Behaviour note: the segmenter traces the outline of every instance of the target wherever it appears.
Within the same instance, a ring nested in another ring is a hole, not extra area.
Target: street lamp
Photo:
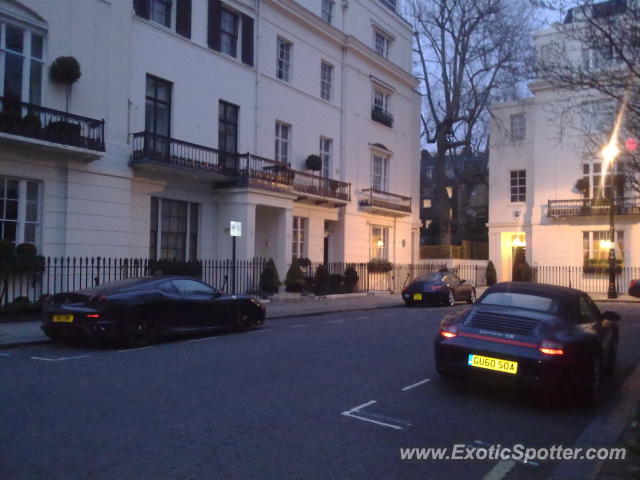
[[[603,182],[606,177],[606,173],[608,169],[610,179],[609,198],[609,255],[608,259],[609,269],[609,283],[607,297],[610,299],[617,299],[617,291],[615,281],[616,256],[615,255],[615,219],[614,186],[613,178],[614,170],[614,163],[615,159],[620,152],[617,142],[616,137],[612,135],[611,139],[602,150],[601,154],[604,161],[604,173]]]

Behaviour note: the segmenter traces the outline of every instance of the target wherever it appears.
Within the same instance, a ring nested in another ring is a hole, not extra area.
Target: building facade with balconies
[[[31,241],[46,255],[93,255],[188,259],[231,257],[230,220],[243,223],[236,250],[239,258],[273,257],[282,276],[292,256],[310,258],[313,262],[386,260],[405,264],[417,257],[418,233],[418,172],[419,98],[411,71],[411,30],[390,1],[194,0],[70,1],[56,7],[43,0],[0,0],[3,117],[0,126],[0,177],[7,192],[1,200],[15,209],[2,217],[3,237],[15,242]],[[82,75],[69,92],[49,79],[48,66],[59,56],[75,56],[81,65]],[[320,157],[318,166],[307,160],[310,155]],[[21,31],[22,48],[15,39]]]
[[[615,207],[615,248],[619,266],[640,266],[640,195],[626,187],[619,172],[623,156],[617,159],[613,169],[607,169],[599,151],[609,138],[619,106],[593,91],[571,91],[554,87],[541,78],[529,85],[534,98],[494,105],[489,162],[489,229],[490,259],[494,261],[499,281],[512,280],[515,260],[524,249],[527,262],[532,266],[571,267],[581,274],[570,280],[573,286],[588,288],[588,282],[607,275],[609,250],[609,207],[612,196]],[[535,40],[539,54],[549,51],[547,45],[557,45],[559,40],[576,62],[583,62],[583,68],[593,68],[584,61],[591,61],[602,52],[588,51],[576,41],[562,38],[562,24],[541,32]],[[598,57],[598,68],[617,68],[614,61]],[[576,21],[569,15],[566,21]]]

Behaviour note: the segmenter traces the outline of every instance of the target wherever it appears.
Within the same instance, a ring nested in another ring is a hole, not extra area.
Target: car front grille
[[[467,325],[476,328],[509,333],[527,336],[533,336],[536,329],[540,322],[539,320],[496,313],[479,312],[475,312],[467,323]]]

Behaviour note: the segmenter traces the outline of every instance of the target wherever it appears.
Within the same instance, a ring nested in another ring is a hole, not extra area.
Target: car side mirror
[[[216,289],[213,294],[212,297],[214,298],[218,298],[222,296],[223,294],[222,290]]]
[[[621,316],[617,313],[612,311],[606,311],[602,314],[602,318],[605,320],[613,321],[614,322],[618,322],[621,320]]]

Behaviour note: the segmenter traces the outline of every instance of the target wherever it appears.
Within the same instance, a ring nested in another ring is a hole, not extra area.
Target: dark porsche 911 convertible
[[[44,305],[43,332],[53,340],[71,340],[86,338],[123,343],[129,346],[143,346],[165,334],[219,328],[247,329],[263,323],[265,318],[265,309],[258,301],[246,296],[227,296],[209,285],[189,277],[145,277],[117,281],[83,290],[56,294]]]
[[[467,283],[452,272],[446,271],[439,271],[441,272],[427,274],[417,278],[401,291],[404,302],[408,306],[425,303],[442,304],[453,306],[456,301],[465,301],[468,303],[474,303],[476,296],[475,288]]]
[[[619,314],[608,311],[602,313],[589,296],[582,291],[556,286],[515,282],[506,282],[489,287],[473,306],[456,314],[444,316],[435,340],[435,361],[437,370],[442,377],[477,375],[490,375],[514,380],[519,384],[563,387],[569,385],[572,391],[578,391],[585,400],[593,402],[597,399],[603,372],[612,372],[617,356]]]

